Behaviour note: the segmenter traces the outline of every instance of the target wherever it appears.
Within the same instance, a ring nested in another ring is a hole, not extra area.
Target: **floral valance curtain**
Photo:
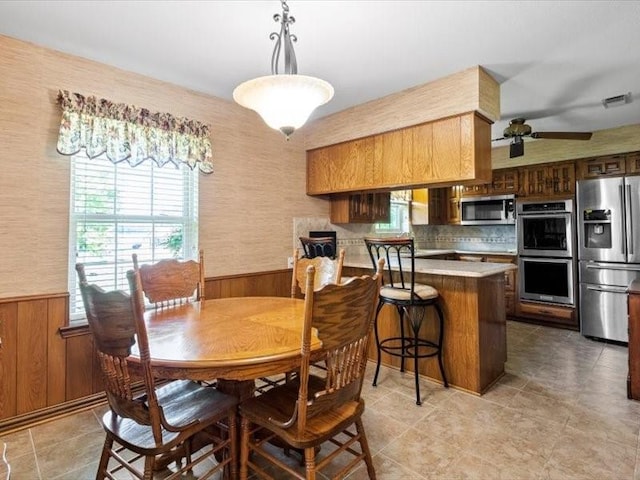
[[[60,90],[58,96],[58,101],[62,109],[62,116],[57,147],[58,152],[64,155],[74,155],[84,148],[88,157],[93,158],[106,153],[107,158],[115,163],[126,160],[131,166],[135,166],[148,159],[152,159],[159,167],[171,162],[178,167],[182,162],[193,168],[197,165],[202,173],[212,173],[213,169],[209,126],[197,121],[173,116],[167,113],[152,112],[132,105],[120,104],[90,96],[86,97],[80,94]]]

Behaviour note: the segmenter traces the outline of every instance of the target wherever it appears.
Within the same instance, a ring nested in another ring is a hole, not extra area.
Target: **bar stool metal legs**
[[[378,322],[379,313],[386,302],[381,301],[378,306],[374,326],[377,351],[377,363],[372,385],[376,386],[381,363],[381,356],[382,352],[401,358],[401,372],[404,372],[404,366],[405,358],[413,358],[416,395],[416,404],[421,405],[419,378],[419,359],[437,356],[439,368],[445,388],[449,387],[445,372],[442,357],[442,350],[444,334],[444,316],[440,306],[436,301],[426,304],[409,307],[395,304],[400,320],[400,336],[380,340]],[[419,331],[426,315],[426,309],[431,306],[435,308],[438,319],[438,341],[434,341],[420,338]],[[411,336],[405,335],[404,321],[408,321],[411,331]]]

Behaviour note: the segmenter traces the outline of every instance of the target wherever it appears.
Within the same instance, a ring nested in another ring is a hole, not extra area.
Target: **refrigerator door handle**
[[[614,270],[631,271],[635,271],[640,272],[640,267],[635,265],[624,265],[626,264],[612,265],[613,264],[604,265],[596,263],[586,263],[586,269],[601,270]]]
[[[623,233],[621,236],[621,244],[622,254],[625,255],[627,254],[626,245],[626,238],[627,234],[624,223],[623,221]],[[625,207],[625,201],[624,186],[620,184],[619,189],[620,205]]]
[[[616,293],[625,294],[627,293],[627,289],[626,287],[622,287],[600,286],[592,286],[588,285],[587,287],[586,285],[587,290],[602,292],[607,293]]]
[[[628,240],[627,243],[628,253],[633,256],[634,252],[634,248],[633,227],[633,217],[631,191],[631,185],[626,185],[626,201],[625,205],[627,226],[626,227]]]

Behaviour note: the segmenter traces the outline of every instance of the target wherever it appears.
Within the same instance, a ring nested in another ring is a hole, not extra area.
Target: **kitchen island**
[[[515,268],[513,264],[445,260],[415,259],[416,282],[430,285],[438,290],[445,317],[445,325],[443,355],[444,366],[449,384],[456,388],[480,395],[488,389],[503,375],[507,352],[506,347],[506,326],[504,286],[504,271]],[[400,335],[396,309],[386,304],[381,311],[378,320],[380,338]],[[365,255],[346,256],[343,272],[345,276],[370,274],[372,270],[371,260]],[[438,382],[442,381],[435,358],[421,360],[419,373]],[[436,321],[424,321],[421,330],[421,335],[433,338],[437,335]],[[382,364],[399,368],[401,359],[383,353]],[[375,361],[377,353],[373,343],[369,350],[369,358]],[[405,362],[405,369],[413,372],[411,362]],[[433,315],[432,309],[427,309],[427,315]]]

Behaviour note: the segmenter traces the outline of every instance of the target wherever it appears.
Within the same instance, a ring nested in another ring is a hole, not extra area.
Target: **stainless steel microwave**
[[[515,224],[515,195],[501,195],[499,196],[473,197],[468,197],[460,199],[460,211],[461,225],[484,225],[507,224]]]

